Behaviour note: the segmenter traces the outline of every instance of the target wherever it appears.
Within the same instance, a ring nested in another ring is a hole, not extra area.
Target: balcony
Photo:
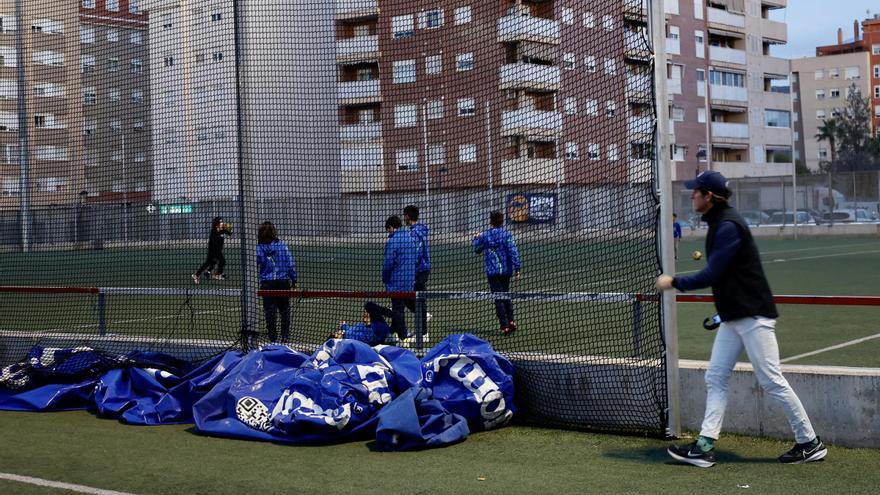
[[[624,16],[626,19],[643,22],[647,20],[647,0],[642,0],[637,3],[630,1],[625,2],[624,7]]]
[[[680,39],[676,38],[666,38],[665,43],[666,53],[672,55],[681,55],[680,43]]]
[[[337,62],[355,62],[375,60],[379,58],[379,53],[378,36],[361,36],[352,38],[337,40]]]
[[[503,112],[501,122],[503,136],[537,136],[554,137],[559,135],[562,130],[562,115],[554,111],[544,111],[529,109],[521,109],[513,111]]]
[[[709,46],[709,57],[711,61],[725,63],[729,64],[746,65],[746,53],[744,50],[715,46]]]
[[[560,68],[555,66],[520,63],[518,64],[506,64],[501,67],[500,76],[500,85],[501,89],[533,89],[551,91],[558,91],[561,81]]]
[[[380,88],[379,80],[369,80],[365,81],[361,81],[339,82],[339,104],[356,104],[377,102],[381,101]]]
[[[682,79],[667,79],[667,94],[671,95],[682,94]]]
[[[343,193],[372,192],[385,190],[385,172],[384,167],[343,167],[341,175],[341,188]]]
[[[768,6],[772,8],[787,8],[787,0],[761,0],[761,4]]]
[[[748,90],[744,87],[739,87],[710,84],[711,100],[714,101],[719,100],[727,102],[740,102],[744,104],[748,102]]]
[[[761,19],[761,35],[763,39],[783,44],[787,42],[787,25],[782,22],[774,21],[767,19]]]
[[[768,177],[791,176],[793,164],[779,163],[770,163],[736,162],[724,162],[712,161],[712,169],[719,172],[728,179],[750,177]]]
[[[628,74],[626,77],[626,89],[627,97],[631,100],[641,100],[647,98],[652,94],[653,88],[653,80],[648,76],[636,75]]]
[[[378,0],[336,0],[336,20],[353,19],[374,16],[378,15],[379,11],[378,4]]]
[[[343,144],[348,143],[367,143],[380,141],[382,136],[380,123],[361,123],[357,124],[340,125],[340,140]]]
[[[748,140],[749,136],[749,128],[748,124],[740,123],[712,122],[711,129],[713,139],[734,140]]]
[[[514,184],[555,184],[564,181],[564,164],[562,159],[554,158],[538,159],[540,158],[517,158],[501,162],[501,180],[503,185]]]
[[[627,58],[641,60],[649,60],[652,56],[646,35],[638,32],[628,31],[624,31],[624,53]]]
[[[761,71],[765,74],[770,74],[787,77],[790,71],[790,61],[786,59],[776,57],[764,56],[758,59]]]
[[[628,128],[630,140],[634,140],[636,137],[649,136],[654,133],[654,119],[647,117],[632,116],[628,118]]]
[[[793,138],[792,129],[787,127],[765,127],[762,130],[761,141],[775,145],[786,146],[791,145]]]
[[[707,9],[707,18],[709,27],[715,27],[741,32],[745,32],[745,15],[731,12],[721,9],[709,7]]]
[[[529,16],[513,15],[508,15],[498,19],[498,42],[517,42],[528,41],[552,44],[560,44],[560,23],[554,20]]]
[[[381,145],[377,144],[372,144],[356,147],[346,147],[341,149],[340,153],[341,165],[343,170],[350,169],[381,169],[383,165],[383,149]]]
[[[651,160],[647,159],[629,159],[628,176],[628,181],[631,183],[638,183],[653,182],[653,164]]]

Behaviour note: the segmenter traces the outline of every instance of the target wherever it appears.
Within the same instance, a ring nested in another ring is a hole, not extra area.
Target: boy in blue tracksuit
[[[403,229],[400,217],[393,215],[386,220],[385,227],[389,237],[385,245],[382,278],[386,291],[392,292],[403,291],[412,291],[414,286],[416,264],[418,252],[415,241],[408,229]],[[384,308],[386,316],[390,316],[392,321],[391,330],[401,339],[406,338],[408,334],[405,318],[406,299],[398,298],[391,298],[392,307],[390,311]]]
[[[428,241],[429,230],[427,225],[418,221],[419,217],[419,208],[414,205],[409,205],[404,208],[404,222],[409,228],[412,236],[416,244],[418,254],[416,264],[414,286],[414,291],[427,291],[427,284],[432,267],[429,254]],[[405,304],[410,311],[415,312],[415,300],[408,299]],[[426,307],[423,307],[422,321],[426,321],[430,317]]]
[[[511,276],[519,280],[521,265],[518,251],[512,234],[502,227],[504,222],[503,212],[495,210],[490,213],[490,223],[492,228],[482,233],[476,233],[472,242],[475,253],[484,253],[485,269],[491,292],[509,292]],[[496,312],[501,328],[502,334],[509,334],[517,329],[514,318],[512,301],[508,299],[495,299]]]
[[[373,302],[367,302],[364,306],[364,310],[361,323],[350,325],[342,320],[338,329],[331,334],[330,338],[343,339],[341,338],[357,340],[372,346],[383,344],[390,332],[390,328],[382,315],[384,308]]]
[[[278,238],[277,230],[272,223],[267,221],[262,224],[259,230],[256,258],[260,273],[260,288],[264,290],[289,290],[296,287],[297,276],[294,259],[285,243]],[[263,296],[263,303],[268,335],[271,342],[277,342],[276,311],[281,314],[281,342],[287,342],[289,337],[290,321],[290,300],[286,297],[277,297]]]

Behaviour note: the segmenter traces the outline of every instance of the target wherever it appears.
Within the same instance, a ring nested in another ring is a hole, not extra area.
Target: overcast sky
[[[784,58],[797,58],[815,56],[815,47],[837,43],[837,28],[843,28],[843,35],[845,40],[853,38],[853,21],[857,19],[861,22],[870,16],[866,13],[869,9],[872,15],[880,12],[880,1],[876,0],[788,0],[788,7],[772,13],[771,19],[788,22],[788,45],[774,48],[770,53],[774,56]]]

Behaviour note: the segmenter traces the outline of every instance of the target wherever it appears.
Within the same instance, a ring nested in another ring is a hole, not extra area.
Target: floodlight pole
[[[672,165],[669,159],[667,91],[666,83],[665,18],[663,0],[653,0],[648,2],[648,24],[653,50],[656,118],[657,122],[655,136],[657,149],[656,156],[657,163],[656,186],[660,201],[659,218],[659,254],[663,273],[673,273],[675,268],[672,233]],[[674,291],[666,291],[660,294],[661,312],[666,354],[667,418],[666,431],[669,436],[678,437],[681,433],[677,317]]]
[[[18,94],[17,103],[19,147],[19,186],[21,251],[27,253],[31,248],[31,179],[30,181],[28,126],[26,102],[27,88],[25,77],[24,35],[24,11],[23,0],[15,0],[16,31],[15,37],[17,64],[17,90]]]

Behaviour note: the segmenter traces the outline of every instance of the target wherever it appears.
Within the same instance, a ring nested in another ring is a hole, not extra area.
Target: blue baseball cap
[[[703,189],[725,198],[730,197],[730,191],[728,187],[728,180],[720,173],[716,171],[704,171],[695,178],[684,183],[686,188],[691,189]]]

